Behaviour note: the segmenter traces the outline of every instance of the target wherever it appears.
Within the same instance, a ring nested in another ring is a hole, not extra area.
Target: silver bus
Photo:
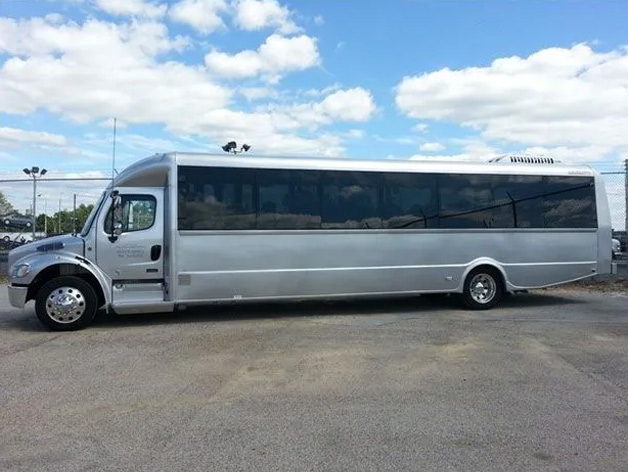
[[[173,152],[143,159],[119,174],[98,201],[80,234],[54,237],[10,251],[10,302],[20,308],[33,299],[37,317],[51,330],[71,330],[88,326],[99,308],[119,314],[169,312],[195,305],[239,302],[318,299],[448,293],[457,294],[468,309],[491,309],[507,292],[551,286],[611,272],[611,230],[608,203],[602,178],[590,167],[566,165],[547,159],[512,157],[484,163],[395,160],[328,159],[225,156]]]

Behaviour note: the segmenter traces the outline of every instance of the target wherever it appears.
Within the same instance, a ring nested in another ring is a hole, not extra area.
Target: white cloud
[[[471,67],[460,70],[443,69],[413,77],[405,77],[396,88],[396,104],[402,112],[413,118],[453,121],[470,128],[479,130],[481,138],[489,140],[503,140],[531,147],[538,146],[550,148],[602,149],[617,150],[628,145],[628,54],[625,48],[604,53],[593,51],[589,45],[580,44],[569,48],[550,48],[538,51],[526,58],[514,57],[496,59],[488,67]],[[583,159],[592,160],[603,158],[598,154],[582,154]]]
[[[265,75],[272,81],[278,79],[283,73],[307,69],[316,66],[320,59],[315,39],[305,35],[293,37],[285,37],[274,33],[259,47],[257,51],[247,50],[232,55],[214,50],[205,56],[205,61],[208,68],[216,74],[223,77],[240,79],[257,76],[261,74]]]
[[[213,141],[222,144],[228,141],[234,140],[239,143],[246,143],[253,146],[255,154],[305,154],[327,156],[335,156],[344,152],[341,137],[318,133],[310,138],[298,135],[305,123],[284,111],[275,110],[250,112],[237,111],[226,109],[215,109],[207,112],[188,124],[187,128],[188,132],[204,135],[211,135]]]
[[[142,152],[146,155],[151,155],[149,154],[175,151],[185,151],[185,150],[180,142],[162,138],[148,137],[137,134],[122,134],[118,137],[117,144],[121,147],[127,147]]]
[[[295,33],[301,30],[290,18],[291,14],[287,7],[283,6],[276,0],[239,0],[235,2],[235,9],[234,22],[241,29],[249,31],[257,31],[266,28],[276,28],[281,34],[290,34]]]
[[[429,129],[429,125],[425,123],[418,123],[412,127],[413,130],[419,133],[424,133]]]
[[[223,0],[182,0],[172,6],[169,12],[170,18],[174,21],[185,24],[204,34],[208,34],[220,29],[226,28],[224,22],[220,15],[228,10],[227,3]]]
[[[413,136],[406,136],[390,137],[382,136],[377,134],[373,134],[372,137],[375,141],[383,143],[393,143],[397,144],[406,145],[419,146],[421,142],[417,137]]]
[[[305,127],[313,131],[324,125],[330,124],[334,122],[365,122],[371,118],[376,108],[371,92],[360,87],[344,90],[338,90],[326,96],[322,101],[278,106],[272,105],[265,108],[260,108],[260,112],[267,112],[271,114],[277,127],[283,129],[292,130]]]
[[[86,65],[92,67],[99,64],[106,69],[121,62],[123,67],[129,67],[149,63],[159,55],[174,51],[182,51],[188,44],[188,39],[179,36],[171,38],[165,25],[157,22],[138,22],[120,24],[88,19],[83,25],[72,22],[62,24],[52,23],[44,19],[36,17],[31,19],[18,21],[8,18],[0,18],[0,51],[17,56],[27,56],[40,57],[65,55],[81,63],[73,64],[76,69]]]
[[[442,151],[446,147],[440,143],[436,142],[427,142],[425,143],[424,143],[419,146],[419,150],[425,152],[435,152]]]
[[[295,154],[318,154],[326,156],[338,155],[343,152],[342,137],[316,132],[313,137],[305,138],[296,134],[304,128],[313,132],[318,131],[320,127],[339,121],[364,121],[370,117],[375,106],[368,90],[358,89],[370,99],[363,104],[359,99],[352,103],[359,109],[349,113],[344,113],[345,107],[332,107],[328,104],[343,99],[344,93],[357,90],[351,89],[347,91],[340,90],[318,102],[302,103],[290,105],[268,105],[251,112],[234,111],[227,109],[218,109],[209,111],[197,117],[196,121],[188,123],[187,129],[189,133],[210,134],[215,141],[220,142],[230,140],[245,142],[254,146],[256,152],[267,153],[289,152]],[[345,138],[359,138],[363,132],[359,130],[352,130]]]
[[[344,121],[354,121],[363,122],[369,120],[375,111],[375,104],[372,96],[370,92],[360,87],[356,87],[348,90],[340,90],[329,95],[321,102],[320,106],[325,113],[332,118]]]
[[[316,89],[314,88],[306,90],[303,94],[308,97],[316,97],[325,96],[331,93],[341,89],[341,84],[337,83],[325,87],[321,89]]]
[[[409,145],[416,145],[417,143],[417,139],[413,137],[400,137],[392,139],[394,140],[391,141],[398,144]]]
[[[522,151],[522,154],[534,156],[552,157],[564,162],[583,161],[592,160],[590,156],[603,156],[612,151],[612,147],[606,146],[595,146],[573,147],[562,146],[552,147],[534,146],[526,148]]]
[[[130,16],[150,18],[158,18],[163,17],[167,9],[167,5],[153,3],[143,0],[95,0],[96,7],[107,13],[117,16]]]
[[[480,141],[471,141],[464,145],[459,153],[455,154],[443,154],[439,155],[429,154],[415,154],[409,158],[413,160],[425,160],[470,161],[486,161],[504,154],[499,150]]]
[[[113,130],[114,123],[113,119],[103,119],[105,120],[101,120],[98,124],[100,127],[109,129]],[[116,123],[116,129],[119,130],[127,128],[128,124],[123,121],[117,118]]]
[[[4,127],[0,127],[0,148],[7,148],[14,149],[18,147],[37,145],[54,146],[66,146],[68,143],[65,136],[39,131],[32,131],[16,128]]]
[[[364,138],[365,134],[364,130],[358,129],[350,129],[345,135],[350,138],[355,139],[359,139]]]
[[[50,13],[45,15],[45,20],[50,23],[53,24],[59,24],[63,22],[64,21],[64,17],[62,14],[58,13]]]
[[[191,64],[176,60],[176,55],[191,44],[187,38],[172,37],[164,24],[148,20],[118,23],[89,19],[82,23],[67,20],[36,18],[21,21],[0,17],[0,114],[25,115],[42,111],[73,122],[91,123],[111,129],[112,117],[118,117],[120,128],[137,124],[163,124],[167,132],[196,139],[209,149],[232,139],[253,145],[256,152],[282,154],[338,155],[344,152],[343,140],[348,138],[340,132],[334,136],[319,128],[339,121],[360,122],[368,120],[375,110],[371,92],[360,88],[346,90],[333,88],[316,100],[303,103],[303,92],[283,94],[268,87],[253,85],[233,90],[215,82],[215,75],[202,64]],[[315,40],[306,36],[286,37],[274,34],[253,54],[264,63],[258,67],[257,73],[276,76],[318,64],[319,58]],[[110,138],[92,141],[87,135],[76,144],[62,148],[63,155],[73,154],[72,164],[77,171],[109,158]],[[232,109],[236,93],[253,98],[270,95],[282,104],[265,104],[251,111]],[[171,142],[127,138],[127,147],[150,153],[157,148],[172,148]],[[61,141],[53,135],[37,135],[41,146],[53,146]],[[124,137],[120,132],[118,139],[122,150]],[[124,157],[121,151],[118,167],[121,168]],[[21,139],[36,137],[22,134]],[[57,147],[54,155],[59,155],[61,148]],[[297,102],[285,105],[290,98]],[[181,142],[173,141],[178,149]]]
[[[0,66],[0,112],[12,114],[28,114],[40,109],[62,115],[76,121],[100,120],[116,116],[129,124],[164,122],[171,128],[179,128],[181,117],[226,105],[231,95],[230,91],[212,82],[201,68],[172,61],[161,63],[156,60],[161,54],[180,50],[186,43],[180,38],[170,38],[164,24],[144,22],[120,25],[92,20],[80,25],[73,23],[52,26],[38,17],[27,21],[0,19],[0,52],[14,54]]]
[[[252,101],[270,97],[276,96],[276,93],[274,89],[267,87],[244,87],[239,89],[239,93],[243,95],[247,100]]]
[[[343,154],[345,150],[339,137],[331,135],[324,135],[309,139],[293,134],[285,135],[274,135],[254,145],[255,151],[264,154],[284,154],[289,153],[297,155],[304,155],[328,157],[337,157]]]
[[[316,15],[313,20],[315,24],[315,25],[320,26],[324,24],[325,22],[324,17],[321,15]]]

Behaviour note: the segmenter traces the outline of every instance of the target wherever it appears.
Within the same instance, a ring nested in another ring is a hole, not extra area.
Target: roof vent
[[[512,163],[533,164],[555,164],[560,162],[560,161],[550,157],[530,156],[500,156],[489,160],[489,162],[501,162],[503,161]]]

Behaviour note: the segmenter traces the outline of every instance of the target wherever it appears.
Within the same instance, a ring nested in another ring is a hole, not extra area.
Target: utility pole
[[[77,195],[76,192],[73,196],[73,233],[76,233],[76,224],[77,220],[76,207],[76,203]]]
[[[44,229],[45,237],[48,237],[48,228],[47,209],[47,198],[45,198],[44,201],[45,205],[44,218]]]

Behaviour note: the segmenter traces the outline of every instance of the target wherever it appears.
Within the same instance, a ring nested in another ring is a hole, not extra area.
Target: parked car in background
[[[29,231],[23,231],[21,232],[0,232],[0,251],[12,249],[23,245],[29,243],[33,241],[32,233]],[[34,235],[36,240],[41,240],[46,238],[46,234],[43,232],[38,232]]]
[[[612,259],[617,259],[620,257],[621,253],[621,244],[619,240],[614,238],[612,238]]]
[[[3,226],[7,227],[22,228],[31,228],[34,220],[30,217],[17,214],[12,214],[10,215],[5,215],[0,218],[0,222]]]

